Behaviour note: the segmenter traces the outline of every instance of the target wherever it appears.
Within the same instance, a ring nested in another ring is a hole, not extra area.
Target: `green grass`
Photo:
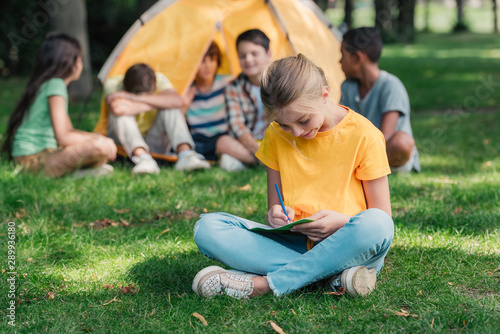
[[[271,296],[245,301],[221,298],[206,301],[191,293],[191,281],[197,271],[216,262],[205,258],[195,247],[192,232],[197,213],[223,211],[262,221],[266,210],[265,171],[261,167],[234,174],[226,173],[217,168],[204,172],[184,173],[165,166],[159,176],[131,177],[129,166],[116,165],[116,174],[109,178],[76,180],[69,178],[54,180],[16,173],[10,162],[0,161],[0,245],[4,259],[0,261],[2,283],[8,278],[7,245],[8,221],[16,222],[16,328],[7,325],[8,286],[0,284],[0,331],[24,333],[52,332],[57,333],[89,332],[104,333],[189,333],[194,332],[223,333],[274,333],[269,321],[273,321],[287,333],[373,332],[434,333],[453,332],[496,333],[500,331],[500,235],[500,112],[494,103],[452,112],[457,103],[474,94],[479,82],[475,72],[492,73],[498,67],[493,55],[498,38],[491,36],[467,47],[448,36],[427,34],[412,46],[394,45],[385,49],[383,67],[401,76],[408,88],[415,112],[412,116],[413,127],[421,155],[422,174],[390,175],[391,195],[396,234],[374,294],[358,299],[328,295],[324,290],[305,289],[281,298]],[[4,132],[6,120],[22,91],[25,78],[0,79],[0,133]],[[98,118],[98,91],[90,102],[80,128],[90,130]],[[424,58],[429,68],[447,70],[435,77],[441,84],[430,84],[422,67]],[[130,223],[94,230],[89,224],[101,219]],[[455,79],[449,77],[463,60],[449,51],[453,44],[466,59]],[[138,290],[136,294],[121,294],[118,287],[131,284]],[[71,112],[74,120],[83,105],[75,105]],[[200,313],[208,323],[206,327],[193,314]],[[450,58],[443,59],[437,56],[441,52],[449,52]],[[248,190],[239,189],[248,184],[252,187]],[[436,96],[443,97],[440,105]],[[105,288],[112,283],[115,289]]]
[[[380,67],[398,76],[405,85],[409,93],[412,110],[417,111],[452,109],[463,109],[468,112],[473,112],[482,108],[496,108],[500,99],[500,71],[492,70],[500,67],[500,51],[497,46],[500,42],[500,35],[463,33],[465,34],[423,34],[418,36],[416,44],[404,45],[385,45],[380,62]]]

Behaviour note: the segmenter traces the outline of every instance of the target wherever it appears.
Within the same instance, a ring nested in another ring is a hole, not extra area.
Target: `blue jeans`
[[[201,219],[196,223],[194,230],[194,240],[201,252],[205,255],[235,269],[265,276],[273,293],[277,296],[283,295],[313,283],[339,274],[347,268],[363,265],[369,268],[376,268],[378,275],[383,265],[384,259],[390,247],[394,233],[393,221],[388,214],[379,209],[369,209],[352,217],[346,225],[335,233],[315,245],[311,250],[307,251],[307,237],[302,234],[289,234],[257,233],[248,230],[245,225],[245,219],[225,213],[215,213],[202,215]]]

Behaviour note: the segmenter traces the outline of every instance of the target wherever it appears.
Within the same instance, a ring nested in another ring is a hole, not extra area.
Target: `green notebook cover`
[[[314,220],[306,218],[299,220],[277,228],[274,228],[270,226],[264,225],[264,227],[260,227],[250,228],[249,230],[257,232],[279,233],[293,233],[289,231],[292,227],[299,224],[313,222]]]

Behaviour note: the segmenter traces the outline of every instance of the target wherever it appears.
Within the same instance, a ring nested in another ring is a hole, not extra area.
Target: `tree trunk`
[[[497,5],[497,0],[492,0],[493,2],[493,8],[494,25],[494,33],[498,33],[498,22]]]
[[[424,32],[429,32],[430,30],[430,0],[425,0],[425,21]]]
[[[380,32],[383,37],[392,32],[393,27],[392,26],[392,22],[391,9],[392,5],[391,0],[375,0],[375,26]]]
[[[353,27],[352,26],[353,20],[354,0],[345,0],[345,5],[344,7],[345,11],[344,22],[347,26],[349,28]]]
[[[456,0],[457,4],[457,21],[460,25],[461,22],[462,24],[464,20],[463,7],[463,0]]]
[[[464,20],[464,0],[456,0],[457,8],[457,22],[454,29],[456,31],[462,31],[467,29]]]
[[[406,42],[410,42],[414,40],[414,20],[415,4],[415,0],[400,0],[399,3],[398,29],[398,36],[401,41]]]
[[[82,49],[83,70],[79,80],[69,85],[68,90],[69,95],[72,100],[80,101],[90,96],[93,90],[91,62],[88,38],[86,5],[84,0],[67,0],[69,1],[59,2],[58,6],[58,10],[54,10],[54,15],[51,16],[50,26],[51,30],[56,30],[65,33],[74,37],[79,41]]]

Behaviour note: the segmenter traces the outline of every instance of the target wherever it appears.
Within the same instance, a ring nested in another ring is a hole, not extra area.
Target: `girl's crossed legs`
[[[270,289],[278,296],[289,293],[310,284],[342,273],[345,269],[358,266],[364,266],[375,269],[379,273],[383,265],[384,258],[388,251],[392,241],[394,230],[392,219],[384,211],[377,209],[368,209],[351,218],[349,222],[340,230],[315,245],[311,250],[307,250],[307,237],[302,234],[288,234],[256,233],[248,230],[245,224],[245,219],[224,213],[204,214],[195,226],[194,235],[195,241],[198,247],[203,254],[235,269],[264,276]]]

